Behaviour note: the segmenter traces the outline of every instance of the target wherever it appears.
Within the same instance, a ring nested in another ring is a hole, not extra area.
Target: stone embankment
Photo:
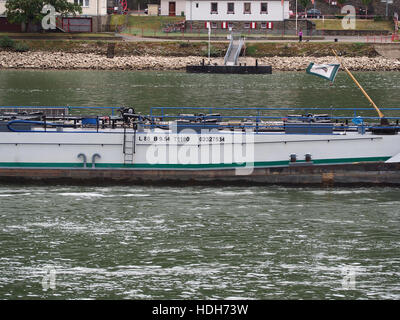
[[[179,57],[143,56],[119,56],[110,59],[103,55],[88,53],[43,52],[31,52],[21,53],[6,51],[0,52],[0,69],[22,69],[61,70],[79,70],[83,69],[90,70],[183,70],[187,64],[200,64],[203,58],[207,64],[207,58],[197,56]],[[258,65],[271,65],[274,71],[304,71],[310,62],[319,63],[338,63],[334,56],[328,56],[326,57],[264,57],[258,58]],[[389,59],[382,57],[348,57],[343,59],[344,63],[350,70],[359,71],[400,71],[400,61],[396,59]],[[249,57],[241,57],[238,62],[248,65],[255,65],[255,58]],[[223,58],[211,58],[211,64],[223,65]]]

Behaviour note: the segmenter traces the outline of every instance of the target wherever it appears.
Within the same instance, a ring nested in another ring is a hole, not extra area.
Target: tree
[[[361,1],[365,6],[366,11],[365,12],[367,17],[368,13],[368,6],[370,5],[371,1],[372,0],[361,0]]]
[[[300,3],[304,9],[305,10],[307,9],[305,8],[309,5],[310,1],[311,0],[300,0]]]
[[[55,9],[55,11],[62,15],[71,14],[82,13],[82,9],[80,5],[73,3],[71,3],[66,0],[8,0],[5,5],[6,9],[5,13],[9,22],[14,23],[24,23],[26,26],[25,30],[28,31],[30,24],[40,22],[46,14],[40,13],[45,5],[52,5]]]

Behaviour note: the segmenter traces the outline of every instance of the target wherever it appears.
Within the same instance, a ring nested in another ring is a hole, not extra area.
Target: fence
[[[233,32],[243,34],[241,36],[258,38],[273,37],[298,37],[298,30],[302,29],[303,33],[303,37],[350,36],[362,38],[359,40],[370,42],[390,42],[391,34],[388,30],[321,30],[302,28],[299,25],[297,31],[295,27],[275,27],[271,29],[262,27],[260,23],[257,23],[255,28],[248,27],[240,28],[232,28]],[[203,26],[197,26],[178,24],[180,25],[168,25],[161,29],[157,28],[152,29],[143,27],[141,28],[133,27],[129,26],[117,29],[116,32],[121,32],[143,37],[151,37],[192,38],[208,38],[208,29]],[[227,39],[227,36],[232,32],[227,29],[223,29],[218,25],[217,27],[211,28],[211,38],[218,38]]]
[[[380,35],[382,36],[366,36],[365,38],[365,42],[370,43],[390,43],[394,41],[395,39],[396,38],[392,36],[394,35],[386,36]]]
[[[155,29],[141,28],[127,27],[119,29],[115,31],[131,34],[136,36],[145,37],[175,38],[208,38],[208,29],[189,27],[185,29],[181,28],[171,29]],[[239,33],[243,36],[248,37],[260,38],[267,37],[277,37],[288,36],[297,37],[297,33],[296,30],[290,29],[264,29],[258,28],[256,29],[246,28],[241,30],[237,29],[233,29],[234,32]],[[215,29],[211,29],[211,38],[226,39],[230,32],[229,30],[217,28]],[[322,36],[323,32],[316,30],[302,30],[305,37]]]

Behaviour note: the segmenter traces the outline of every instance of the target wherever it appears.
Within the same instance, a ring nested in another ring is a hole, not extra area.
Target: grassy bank
[[[320,42],[316,43],[309,43],[248,43],[246,46],[246,55],[254,57],[273,56],[287,57],[304,56],[312,56],[319,57],[332,55],[331,49],[333,48],[338,51],[349,57],[374,57],[378,55],[372,44],[360,43],[324,43]]]
[[[355,30],[386,30],[391,32],[395,29],[392,21],[378,21],[362,19],[355,19]],[[316,30],[344,30],[342,24],[342,19],[312,19],[316,26]]]
[[[177,23],[185,20],[185,17],[175,16],[177,17],[163,16],[135,16],[115,15],[111,16],[110,24],[113,30],[123,26],[123,32],[135,35],[151,36],[155,36],[166,35],[162,30],[163,28],[171,24]]]
[[[167,33],[163,32],[163,28],[178,22],[184,21],[186,17],[179,16],[175,17],[163,16],[136,16],[112,15],[110,24],[113,30],[123,30],[124,33],[140,36],[149,37],[149,36],[156,37],[176,36],[180,34],[180,32],[173,32],[168,35]],[[393,32],[394,26],[393,21],[378,21],[363,19],[356,19],[355,24],[355,30],[367,30],[371,31],[376,30]],[[312,19],[316,26],[316,30],[344,30],[342,24],[342,19]],[[185,36],[195,38],[207,38],[207,32],[200,33],[195,30],[192,32],[186,29]],[[243,33],[247,37],[256,38],[262,36],[271,36],[271,34],[263,34]],[[218,32],[218,30],[213,30],[213,33]],[[226,36],[224,32],[222,36]]]
[[[318,57],[332,55],[331,49],[332,47],[350,57],[374,57],[378,55],[374,48],[373,44],[361,43],[324,43],[320,42],[294,43],[274,43],[270,42],[266,43],[256,42],[258,43],[247,43],[245,55],[252,57],[270,57],[277,56],[281,57],[312,56]],[[206,56],[208,51],[208,42],[201,42],[170,41],[166,42],[117,42],[115,50],[116,56],[141,56],[145,55],[170,57],[202,56]],[[93,53],[103,55],[107,54],[108,41],[93,41],[67,40],[63,41],[51,40],[24,40],[30,51],[58,52],[77,53]],[[224,56],[228,45],[226,42],[212,42],[211,56],[220,57]]]

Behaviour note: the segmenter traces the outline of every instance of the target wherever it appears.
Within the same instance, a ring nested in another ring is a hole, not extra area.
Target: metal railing
[[[239,56],[241,52],[241,50],[244,44],[244,40],[245,39],[241,38],[240,37],[238,47],[234,57],[234,64],[237,65],[237,63]]]
[[[362,128],[362,133],[369,129],[384,128],[378,124],[380,119],[373,109],[364,107],[359,108],[315,107],[245,107],[241,108],[233,107],[152,107],[148,116],[137,115],[141,126],[153,129],[157,128],[170,129],[170,123],[179,120],[189,121],[190,126],[208,129],[245,129],[249,128],[258,133],[267,130],[274,131],[284,131],[289,123],[303,123],[305,128],[309,128],[310,123],[316,128],[330,123],[342,131],[351,130],[356,131]],[[68,115],[61,115],[54,117],[52,121],[39,121],[14,118],[10,120],[4,120],[12,128],[13,124],[23,123],[43,127],[46,132],[57,132],[57,128],[61,127],[70,128],[78,128],[75,124],[53,122],[59,120],[70,120],[75,118],[70,112]],[[118,107],[80,107],[74,106],[62,107],[34,106],[30,107],[22,106],[0,106],[0,118],[8,118],[1,115],[2,110],[50,109],[48,108],[75,110],[80,112],[84,110],[92,111],[97,109],[102,111],[109,110],[113,116]],[[399,123],[400,119],[400,107],[388,107],[380,109],[386,116],[385,118],[392,121],[391,129],[400,129]],[[105,131],[99,120],[106,115],[96,116],[96,124],[84,131],[74,130],[69,132],[112,132],[109,130]],[[114,116],[119,121],[123,121],[122,116]],[[106,129],[116,128],[109,123]],[[23,132],[35,132],[33,131],[21,131],[16,129],[10,131]],[[85,115],[79,115],[79,120],[85,119]],[[221,114],[228,111],[229,115]],[[149,119],[146,122],[140,119]],[[86,127],[82,123],[82,129]],[[50,131],[51,126],[54,130]]]
[[[238,59],[242,48],[244,43],[244,39],[241,36],[241,34],[236,34],[236,35],[232,33],[230,36],[230,43],[226,54],[224,58],[224,65],[237,65]],[[235,35],[236,37],[238,39],[235,39]],[[232,51],[235,50],[234,52]]]
[[[232,49],[233,43],[233,34],[231,34],[230,37],[230,43],[228,47],[227,51],[224,58],[224,65],[228,64],[227,63],[228,58],[230,55]]]
[[[149,107],[149,117],[170,117],[165,113],[168,111],[188,111],[213,113],[230,111],[232,113],[243,112],[247,114],[241,116],[249,117],[253,114],[260,114],[264,112],[274,113],[278,111],[282,113],[291,112],[313,113],[321,111],[328,112],[335,118],[346,119],[344,118],[350,119],[359,116],[365,116],[361,113],[375,113],[375,110],[370,107],[265,107],[261,106],[251,107],[193,107],[184,106],[180,107]],[[0,115],[5,112],[14,112],[30,110],[34,111],[56,109],[62,110],[67,114],[71,116],[73,111],[77,111],[79,116],[83,109],[91,112],[97,110],[105,111],[107,110],[111,111],[111,115],[115,115],[116,111],[120,111],[121,107],[109,106],[111,107],[97,106],[0,106]],[[391,116],[385,117],[388,119],[400,119],[400,111],[400,107],[385,107],[379,109],[386,113],[385,111],[398,113],[399,117]],[[352,116],[344,116],[334,117],[332,113],[352,113]],[[379,116],[368,116],[364,118],[379,119]],[[277,116],[271,116],[271,118],[279,118],[286,117],[281,115]],[[139,109],[135,105],[134,109]],[[180,115],[176,114],[175,117]],[[100,115],[104,116],[105,114]]]

